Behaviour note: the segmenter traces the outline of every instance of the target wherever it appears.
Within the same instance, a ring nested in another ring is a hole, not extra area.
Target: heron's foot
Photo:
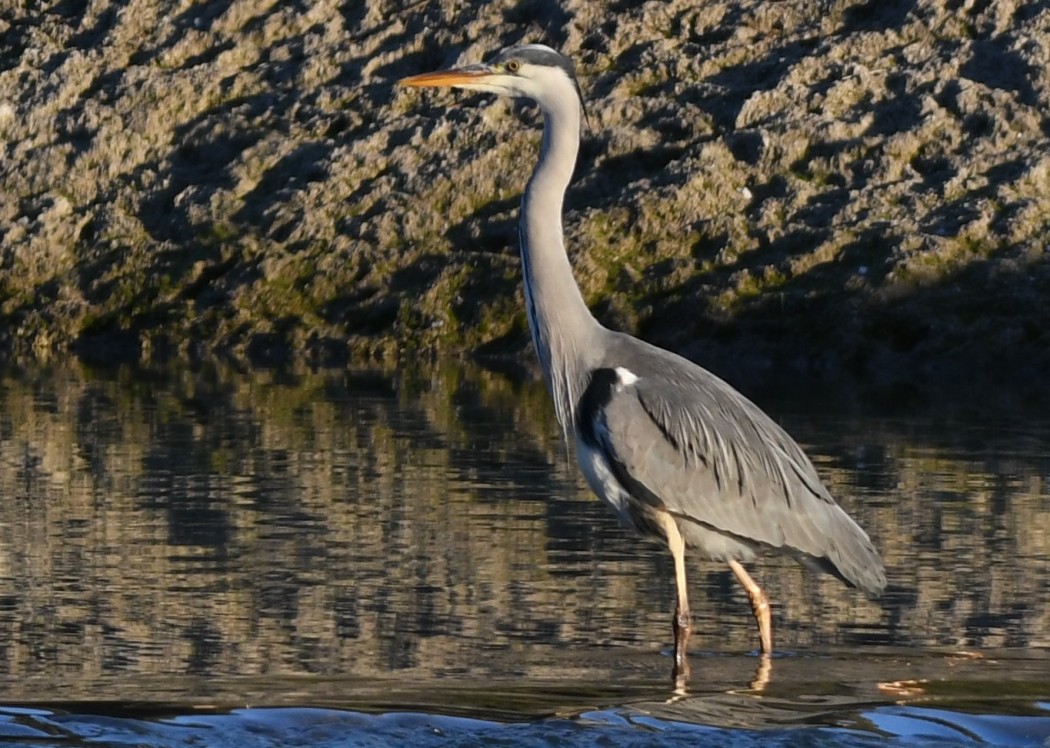
[[[772,637],[771,608],[767,595],[750,576],[739,562],[734,559],[730,559],[728,564],[747,593],[759,629],[761,653],[768,656],[772,654]]]
[[[688,660],[687,653],[684,648],[680,649],[676,644],[674,656],[674,662],[672,670],[672,680],[677,691],[684,690],[691,675],[691,669]]]
[[[688,660],[688,643],[691,632],[691,618],[688,612],[678,609],[675,613],[672,621],[675,640],[674,649],[674,664],[672,672],[672,676],[676,689],[683,689],[690,676],[691,672]]]
[[[772,657],[768,654],[761,654],[759,665],[756,670],[755,675],[749,685],[750,689],[757,692],[763,691],[770,682],[772,675]]]
[[[771,615],[771,608],[767,595],[759,588],[756,594],[749,595],[753,611],[759,630],[761,655],[766,658],[770,657],[773,653]]]

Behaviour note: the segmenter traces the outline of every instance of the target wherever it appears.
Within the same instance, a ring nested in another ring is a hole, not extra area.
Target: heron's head
[[[466,66],[408,77],[400,81],[401,85],[413,87],[448,87],[489,92],[507,96],[531,98],[545,109],[552,109],[572,99],[582,107],[582,98],[572,62],[564,56],[544,45],[529,44],[507,48],[500,52],[491,62]]]

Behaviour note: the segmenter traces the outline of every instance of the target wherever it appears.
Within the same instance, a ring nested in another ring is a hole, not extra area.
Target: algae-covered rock
[[[330,361],[396,356],[406,351],[521,353],[525,345],[515,227],[517,201],[538,148],[539,118],[527,104],[462,93],[400,90],[399,77],[481,58],[512,42],[545,41],[576,59],[590,120],[565,219],[568,246],[585,296],[602,319],[699,358],[812,368],[897,369],[1050,365],[1050,257],[1050,7],[1024,2],[785,0],[607,2],[512,0],[467,4],[349,0],[294,4],[248,0],[164,3],[153,0],[65,0],[20,4],[0,20],[0,340],[8,353],[141,356],[214,352],[245,359]]]

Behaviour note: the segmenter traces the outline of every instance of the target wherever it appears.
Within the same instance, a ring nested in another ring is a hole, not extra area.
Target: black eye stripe
[[[502,65],[505,71],[512,74],[519,73],[524,63],[543,67],[555,67],[561,69],[576,86],[579,94],[579,86],[572,63],[569,59],[549,48],[542,45],[522,45],[508,48],[499,53],[493,62]],[[581,103],[583,99],[581,94]]]

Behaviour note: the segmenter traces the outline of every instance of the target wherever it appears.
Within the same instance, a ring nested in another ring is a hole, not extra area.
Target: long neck
[[[540,159],[523,196],[519,230],[528,319],[533,339],[556,409],[559,421],[567,434],[572,430],[575,406],[584,388],[592,357],[602,329],[591,314],[574,279],[563,241],[562,214],[564,195],[573,172],[579,145],[580,110],[577,99],[573,96],[544,106],[544,129]]]

